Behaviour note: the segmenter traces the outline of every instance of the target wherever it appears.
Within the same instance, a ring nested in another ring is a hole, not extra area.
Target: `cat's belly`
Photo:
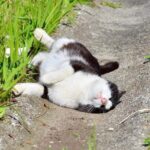
[[[79,97],[80,99],[82,92],[81,94],[81,89],[80,91],[78,87],[77,89],[77,83],[76,85],[72,83],[67,83],[61,81],[61,83],[51,86],[53,87],[48,88],[48,95],[50,99],[50,100],[59,105],[68,107],[72,108],[76,108],[77,107],[79,102]],[[69,86],[67,85],[69,84]]]
[[[86,104],[87,102],[88,104],[89,96],[88,94],[91,93],[87,91],[89,91],[89,86],[90,86],[92,81],[90,77],[87,75],[83,73],[77,72],[79,73],[76,73],[66,79],[62,81],[57,83],[51,87],[48,88],[48,95],[50,99],[50,100],[59,105],[74,108],[78,107],[78,106],[81,102],[81,101]]]

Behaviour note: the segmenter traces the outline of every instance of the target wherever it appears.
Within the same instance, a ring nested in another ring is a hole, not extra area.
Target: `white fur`
[[[46,59],[46,58],[48,54],[47,52],[41,52],[39,53],[33,58],[31,62],[33,64],[31,65],[37,66]]]
[[[78,72],[76,73],[62,81],[56,84],[48,89],[49,93],[48,95],[53,102],[59,105],[68,107],[75,108],[79,106],[79,104],[87,105],[88,104],[92,104],[101,106],[101,104],[97,98],[96,100],[96,96],[99,92],[100,93],[104,96],[103,97],[107,99],[106,105],[108,110],[109,108],[108,103],[113,103],[108,99],[111,97],[111,93],[109,89],[109,85],[108,85],[107,81],[95,75],[88,74],[80,72]]]
[[[41,97],[42,96],[44,91],[44,87],[41,85],[37,83],[18,83],[20,84],[16,84],[13,89],[14,94],[17,95],[21,95],[19,94],[24,95],[31,95]]]
[[[71,55],[70,60],[75,60],[83,62],[84,64],[88,64],[82,57],[78,56],[72,56]]]
[[[59,82],[63,80],[67,77],[73,74],[74,72],[73,68],[67,63],[63,66],[63,68],[49,72],[50,73],[44,74],[44,75],[40,77],[40,82],[43,84],[47,85]]]
[[[108,100],[105,106],[106,110],[109,110],[112,106],[112,102],[109,100]]]

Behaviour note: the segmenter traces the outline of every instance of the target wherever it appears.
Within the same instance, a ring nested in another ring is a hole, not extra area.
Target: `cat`
[[[110,62],[103,65],[99,65],[98,61],[83,44],[79,43],[72,39],[62,38],[55,40],[48,35],[44,30],[40,28],[36,28],[34,31],[34,35],[36,39],[46,46],[50,50],[46,52],[40,52],[35,56],[31,62],[32,66],[38,67],[39,73],[39,78],[38,83],[20,83],[16,84],[13,91],[15,95],[32,95],[40,97],[47,98],[52,102],[56,104],[61,106],[70,108],[85,112],[93,113],[97,113],[106,112],[110,110],[115,107],[118,102],[119,94],[118,86],[100,76],[104,74],[113,71],[119,67],[119,63],[114,61],[115,62]]]

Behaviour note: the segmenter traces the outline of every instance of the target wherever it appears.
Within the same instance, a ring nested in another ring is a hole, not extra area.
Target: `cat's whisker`
[[[92,105],[88,105],[87,112],[92,112],[90,111],[94,108],[93,107]]]
[[[90,105],[85,105],[82,110],[84,112],[86,112],[88,110],[89,106]]]
[[[95,107],[91,106],[88,111],[88,112],[92,112],[94,108]]]

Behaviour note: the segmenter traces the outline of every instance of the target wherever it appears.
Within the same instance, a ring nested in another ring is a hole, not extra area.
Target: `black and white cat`
[[[117,86],[113,83],[102,78],[101,75],[112,71],[118,68],[119,66],[118,62],[110,62],[104,65],[100,65],[95,57],[88,51],[86,47],[72,39],[65,38],[61,38],[57,40],[52,39],[43,29],[37,28],[34,32],[35,38],[45,45],[50,51],[46,52],[41,52],[36,55],[33,59],[31,63],[35,66],[39,67],[39,71],[40,75],[38,83],[20,83],[14,86],[14,91],[15,95],[32,95],[40,97],[47,96],[49,100],[58,105],[79,110],[81,111],[95,113],[101,112],[105,112],[109,110],[115,106],[118,102],[118,94],[119,94]]]

